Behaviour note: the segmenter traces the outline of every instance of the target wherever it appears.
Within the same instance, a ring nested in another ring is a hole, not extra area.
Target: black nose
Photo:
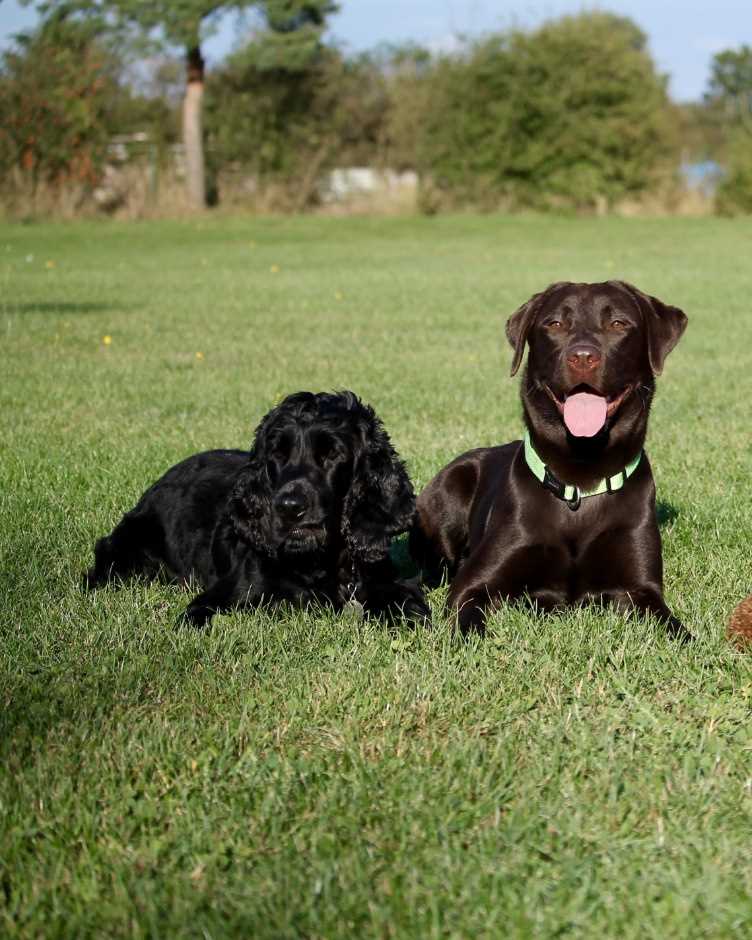
[[[281,516],[290,521],[295,521],[303,517],[308,507],[308,503],[304,496],[299,492],[289,492],[280,495],[276,501],[276,507]]]
[[[566,359],[571,370],[582,373],[594,370],[601,363],[601,353],[595,346],[586,344],[580,344],[567,350]]]

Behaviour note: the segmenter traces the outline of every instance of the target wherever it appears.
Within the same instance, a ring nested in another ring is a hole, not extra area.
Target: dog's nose
[[[569,349],[566,355],[566,360],[571,370],[582,373],[590,372],[596,368],[601,362],[601,353],[594,345],[581,344]]]
[[[278,511],[284,518],[291,521],[295,521],[303,517],[308,507],[308,503],[302,493],[294,491],[282,494],[277,498],[276,503]]]

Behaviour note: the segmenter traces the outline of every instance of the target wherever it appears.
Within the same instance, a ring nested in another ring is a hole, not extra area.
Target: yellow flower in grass
[[[279,265],[275,264],[274,264],[270,266],[270,272],[273,274],[279,273],[280,269]]]
[[[344,299],[344,295],[340,291],[336,291],[335,294],[335,298],[337,301],[341,301]]]
[[[195,354],[195,355],[196,360],[203,361],[205,357],[203,352],[199,351],[198,350]]]
[[[48,269],[54,269],[56,266],[56,262],[53,260],[47,260],[44,266]]]
[[[111,335],[107,334],[109,335],[104,335],[102,338],[102,343],[106,346],[110,346],[112,343],[112,339]]]

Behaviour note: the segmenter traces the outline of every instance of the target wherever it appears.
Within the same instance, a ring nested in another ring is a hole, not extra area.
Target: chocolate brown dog
[[[418,498],[418,519],[411,536],[411,549],[431,583],[446,569],[451,580],[447,604],[456,609],[460,630],[483,629],[487,609],[502,601],[528,596],[542,611],[593,600],[656,615],[675,637],[690,638],[690,634],[668,609],[662,593],[662,561],[652,473],[643,447],[656,376],[684,331],[687,319],[683,312],[620,281],[591,284],[559,282],[534,296],[507,321],[506,334],[514,350],[511,374],[518,372],[527,342],[530,350],[520,389],[527,439],[500,446],[472,450],[456,458],[428,484]]]

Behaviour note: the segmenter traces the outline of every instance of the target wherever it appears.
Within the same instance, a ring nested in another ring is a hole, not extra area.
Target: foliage
[[[731,215],[739,213],[752,214],[752,133],[746,127],[736,127],[729,136],[724,171],[716,196],[716,208],[720,214]]]
[[[320,55],[323,35],[326,23],[326,17],[337,10],[338,5],[330,0],[264,0],[263,9],[265,24],[245,51],[246,59],[261,70],[301,72],[306,70]]]
[[[186,75],[186,94],[183,112],[183,137],[186,165],[186,180],[189,202],[195,208],[204,208],[206,193],[205,187],[201,99],[204,79],[204,61],[201,50],[202,43],[212,32],[221,16],[231,10],[256,9],[264,21],[263,40],[254,45],[264,53],[262,68],[298,68],[316,54],[327,15],[337,8],[333,0],[41,0],[37,6],[50,20],[74,15],[105,30],[140,30],[145,37],[163,41],[169,46],[181,48],[185,55]],[[198,94],[187,94],[190,87]]]
[[[235,166],[261,186],[271,183],[281,184],[290,192],[293,206],[300,208],[315,197],[315,184],[320,173],[332,164],[378,163],[384,117],[389,103],[381,74],[369,57],[346,59],[336,50],[321,45],[307,56],[305,63],[274,68],[259,63],[268,61],[260,50],[264,40],[255,39],[208,76],[205,112],[210,158],[216,170]]]
[[[752,47],[743,44],[739,49],[729,49],[716,54],[711,65],[711,74],[706,98],[709,102],[722,105],[728,116],[734,123],[745,124],[752,122]]]
[[[714,121],[722,130],[725,144],[722,157],[725,172],[718,188],[716,206],[721,214],[752,213],[752,47],[744,45],[737,49],[729,49],[716,54],[713,60],[706,101],[708,111]]]
[[[97,183],[107,157],[108,146],[114,135],[125,136],[144,131],[161,148],[176,138],[174,111],[163,98],[134,93],[127,83],[123,62],[111,44],[101,39],[93,22],[61,17],[53,17],[42,22],[35,31],[18,36],[15,45],[3,55],[0,73],[0,158],[6,179],[14,174],[22,176],[21,187],[27,181],[33,190],[42,184],[58,189],[78,184],[85,191]]]
[[[655,184],[660,173],[675,156],[665,79],[657,74],[642,33],[630,20],[604,13],[588,13],[554,20],[532,33],[513,32],[488,38],[472,46],[465,55],[441,60],[432,81],[432,109],[421,147],[421,168],[430,173],[438,186],[460,199],[494,205],[502,201],[521,205],[591,207],[600,202],[611,204],[628,195],[639,194]]]
[[[3,55],[0,77],[0,144],[5,172],[18,167],[34,186],[42,182],[60,184],[67,182],[95,183],[102,165],[111,128],[110,119],[118,96],[117,63],[109,50],[97,40],[88,24],[63,20],[46,21],[34,32],[18,36],[15,46]]]
[[[445,206],[520,207],[603,210],[627,200],[652,196],[665,205],[679,166],[679,140],[685,159],[734,159],[722,187],[726,206],[739,199],[747,178],[742,127],[748,126],[750,49],[718,55],[705,106],[673,105],[647,51],[645,37],[629,19],[601,12],[562,17],[532,31],[513,30],[462,46],[458,52],[436,58],[417,46],[384,47],[353,58],[323,39],[327,16],[337,7],[333,0],[169,0],[45,0],[37,6],[47,13],[48,28],[99,31],[113,40],[133,33],[179,52],[182,62],[168,63],[148,94],[124,93],[115,68],[107,95],[115,95],[100,114],[92,92],[86,134],[101,146],[109,134],[144,128],[161,144],[178,138],[177,68],[182,68],[181,84],[203,81],[201,44],[228,10],[246,11],[251,38],[207,76],[203,126],[209,171],[220,183],[220,197],[230,189],[222,182],[233,178],[252,188],[277,187],[283,194],[276,208],[299,209],[316,202],[317,180],[330,167],[361,165],[417,170],[422,180],[421,206],[428,211]],[[46,122],[44,154],[54,154],[56,122]],[[43,80],[55,56],[32,75],[31,88]],[[6,134],[0,147],[7,166],[14,145]],[[196,157],[202,138],[194,120],[195,139],[186,152]],[[187,170],[193,180],[203,176],[195,160]],[[51,80],[56,95],[69,82]],[[5,110],[24,107],[20,94]],[[201,98],[193,99],[194,119],[199,112]]]
[[[683,160],[689,162],[719,161],[724,153],[726,142],[725,124],[715,106],[711,106],[706,102],[684,102],[674,105],[678,128],[678,136],[681,143]]]
[[[432,96],[431,78],[434,63],[428,50],[416,44],[405,44],[384,47],[374,58],[374,64],[378,69],[388,100],[388,107],[385,112],[381,133],[384,163],[395,170],[414,169],[420,165],[420,147],[432,110],[435,106]]]

